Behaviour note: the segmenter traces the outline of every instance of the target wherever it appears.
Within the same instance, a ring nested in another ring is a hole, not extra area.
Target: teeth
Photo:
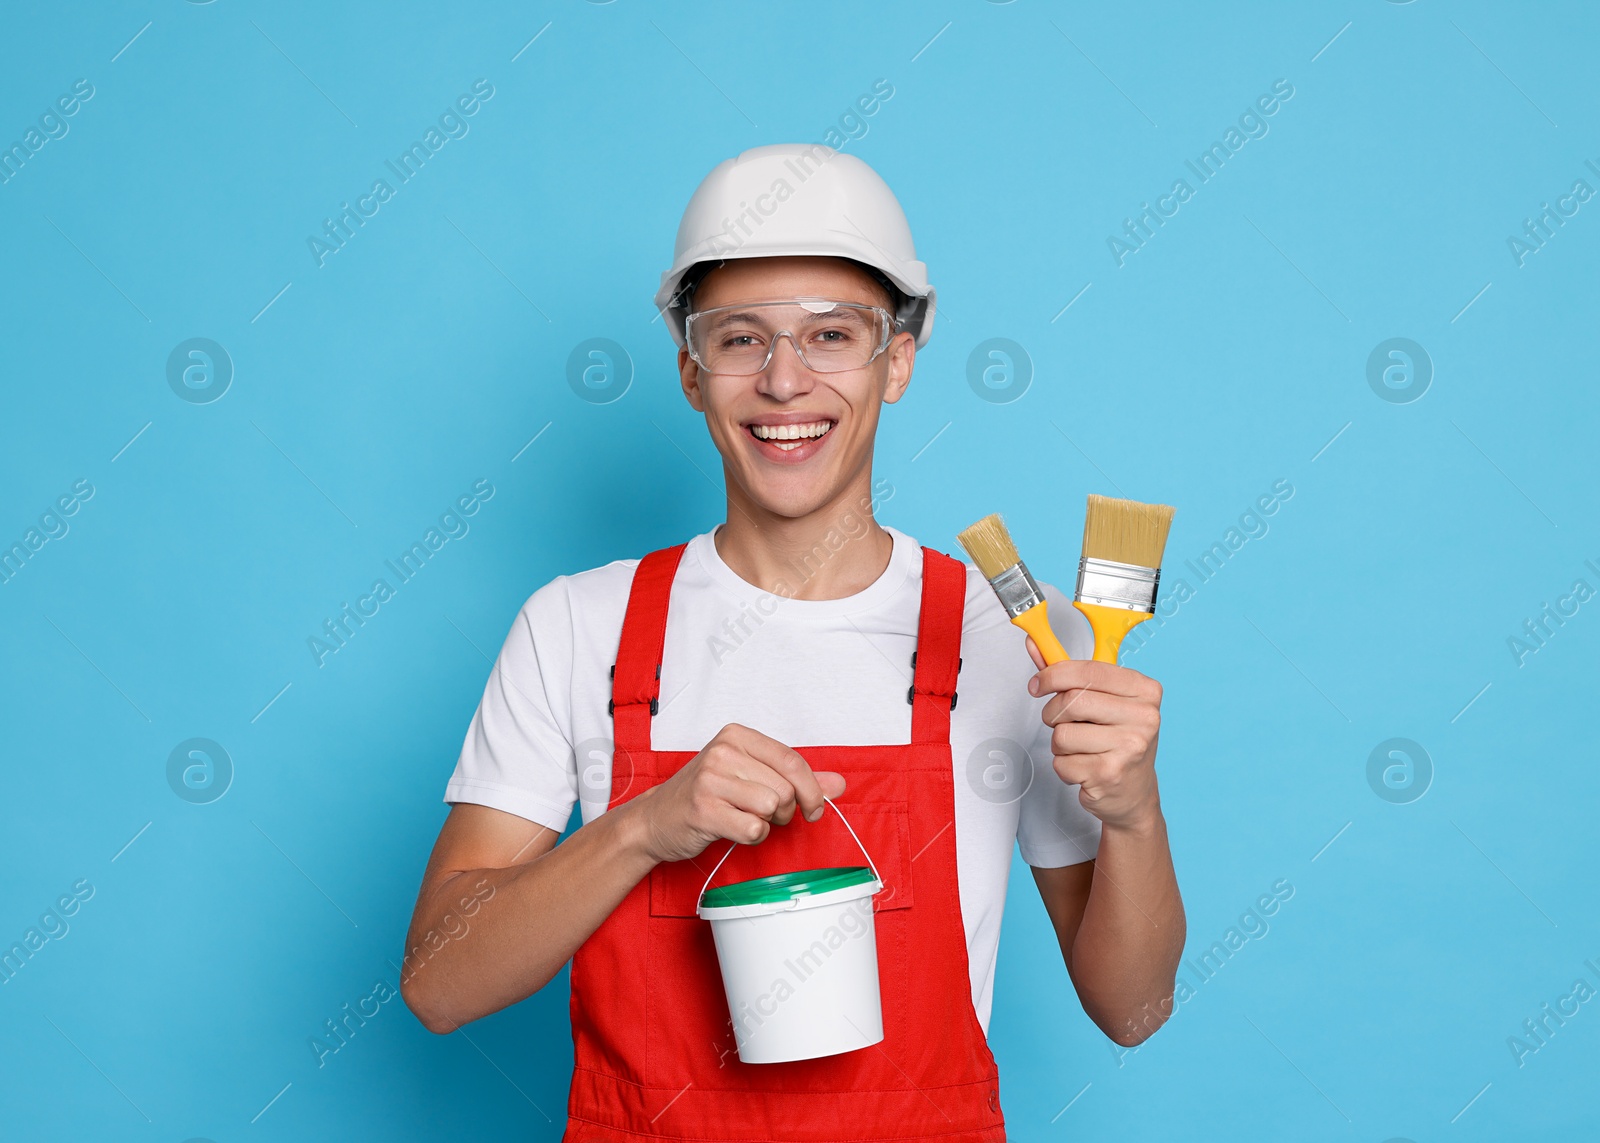
[[[834,423],[830,421],[819,421],[807,424],[773,425],[751,425],[750,430],[759,439],[770,441],[801,440],[819,437],[828,431]]]

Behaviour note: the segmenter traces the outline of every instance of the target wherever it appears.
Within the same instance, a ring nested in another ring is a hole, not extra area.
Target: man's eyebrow
[[[736,321],[746,321],[758,319],[760,315],[752,310],[739,310],[741,311],[728,312],[718,315],[711,325],[714,329]]]

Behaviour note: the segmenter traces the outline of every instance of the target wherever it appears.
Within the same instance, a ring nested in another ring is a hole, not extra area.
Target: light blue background
[[[0,1121],[26,1140],[558,1138],[571,1062],[564,983],[447,1038],[430,1036],[395,999],[320,1069],[308,1040],[394,970],[446,780],[498,645],[523,599],[548,579],[681,540],[721,519],[720,467],[701,422],[676,392],[673,348],[650,303],[688,193],[715,161],[764,142],[820,139],[879,78],[895,88],[848,149],[876,166],[900,196],[940,297],[937,326],[907,398],[884,415],[876,471],[897,489],[882,518],[942,550],[978,515],[1001,510],[1040,577],[1071,585],[1086,491],[1176,503],[1169,579],[1282,479],[1295,495],[1127,661],[1167,685],[1159,773],[1190,929],[1183,978],[1198,992],[1144,1048],[1120,1058],[1079,1009],[1025,866],[1015,865],[991,1031],[1012,1139],[1530,1140],[1593,1137],[1600,1004],[1588,1003],[1520,1067],[1506,1040],[1597,968],[1594,700],[1600,602],[1589,602],[1519,666],[1506,640],[1581,577],[1598,590],[1596,315],[1600,201],[1589,202],[1519,267],[1506,240],[1580,178],[1600,189],[1593,7],[1357,0],[1106,9],[1033,3],[399,5],[123,0],[6,12],[0,143],[16,138],[81,77],[96,93],[1,189],[0,542],[13,544],[80,478],[96,493],[0,592],[6,780],[0,942],[16,941],[79,878],[95,895],[0,991]],[[458,538],[319,669],[305,641],[482,477],[497,490]],[[480,77],[496,89],[469,125],[320,269],[306,241]],[[1295,88],[1269,124],[1120,268],[1106,242],[1281,77]],[[190,805],[168,788],[167,754],[192,736],[221,742],[237,770],[221,800]],[[194,336],[224,345],[236,373],[222,400],[191,405],[167,385],[168,353]],[[621,400],[588,404],[566,382],[568,354],[595,336],[624,346],[634,376]],[[1420,401],[1385,402],[1367,384],[1368,354],[1394,336],[1424,346],[1434,378]],[[1392,736],[1421,743],[1435,771],[1423,797],[1396,805],[1368,785],[1368,754]],[[990,337],[1022,345],[1034,378],[1018,401],[981,401],[968,380],[969,354]],[[1202,985],[1191,965],[1278,878],[1296,889],[1270,926]]]

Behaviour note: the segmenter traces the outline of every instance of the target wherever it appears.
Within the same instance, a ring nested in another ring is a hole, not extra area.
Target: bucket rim
[[[882,883],[875,881],[807,897],[794,898],[785,903],[745,906],[712,907],[698,906],[696,912],[700,918],[713,923],[732,920],[750,920],[767,916],[786,915],[811,910],[830,908],[863,898],[870,898],[883,888]]]
[[[749,905],[783,904],[793,899],[811,896],[876,880],[873,872],[868,866],[828,866],[769,875],[732,883],[707,890],[702,895],[700,903],[707,907],[723,907]]]
[[[767,876],[734,883],[704,892],[696,908],[702,917],[749,916],[814,907],[875,894],[882,889],[883,883],[870,868],[863,866],[832,866]]]

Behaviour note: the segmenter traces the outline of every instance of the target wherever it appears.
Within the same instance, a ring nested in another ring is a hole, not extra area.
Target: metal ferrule
[[[1005,609],[1009,618],[1013,619],[1044,601],[1042,592],[1024,564],[1020,562],[1004,571],[990,582]]]
[[[1075,598],[1081,602],[1133,611],[1154,613],[1155,609],[1160,571],[1155,569],[1084,556],[1080,561]]]

